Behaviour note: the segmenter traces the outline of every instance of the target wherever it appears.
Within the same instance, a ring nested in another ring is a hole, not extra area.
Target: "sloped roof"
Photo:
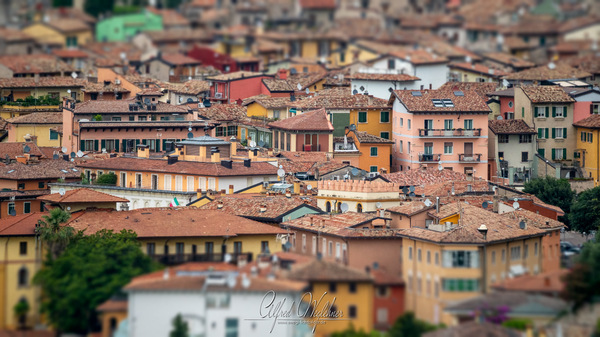
[[[289,198],[285,196],[254,196],[232,195],[230,196],[220,196],[216,198],[211,202],[200,207],[200,209],[212,210],[216,210],[260,221],[260,219],[271,219],[271,221],[280,221],[284,215],[304,205],[310,206],[319,213],[323,213],[316,206],[316,201],[314,198],[293,196]],[[261,212],[261,205],[266,206],[266,211]],[[222,202],[222,208],[218,207]]]
[[[357,139],[360,143],[370,143],[368,144],[375,143],[386,144],[390,144],[394,143],[394,141],[389,139],[387,139],[367,133],[366,131],[355,131],[353,132]]]
[[[295,268],[290,272],[289,277],[291,279],[315,282],[373,282],[373,278],[364,271],[349,267],[339,263],[326,261],[318,259]]]
[[[307,112],[285,119],[269,123],[268,126],[278,129],[298,131],[333,131],[334,128],[327,116],[325,109],[320,109]]]
[[[291,102],[289,97],[273,97],[261,94],[244,99],[242,105],[246,106],[252,103],[256,103],[262,106],[267,109],[277,109],[275,108],[287,109],[287,107]]]
[[[579,127],[591,128],[596,129],[600,128],[600,115],[594,114],[586,118],[577,122],[573,123],[574,126]]]
[[[422,337],[451,337],[474,336],[501,337],[520,337],[523,335],[520,331],[511,329],[498,325],[487,322],[480,323],[478,322],[470,322],[422,334]]]
[[[23,88],[64,87],[70,88],[75,87],[85,87],[85,82],[80,79],[74,79],[69,76],[67,77],[41,77],[37,79],[33,78],[27,78],[23,77],[17,78],[8,78],[0,79],[0,88]]]
[[[129,113],[129,104],[137,103],[135,98],[130,99],[118,100],[89,100],[76,104],[74,112],[76,114],[86,114],[109,113]],[[163,102],[157,101],[156,110],[148,111],[150,113],[177,113],[182,114],[189,113],[187,109]]]
[[[246,116],[246,107],[235,104],[214,104],[207,108],[202,108],[198,110],[198,115],[206,118],[211,120],[220,121],[238,121],[244,119]]]
[[[537,81],[563,79],[580,79],[592,76],[591,74],[585,71],[575,68],[563,63],[559,63],[552,66],[544,65],[524,70],[504,76],[503,78],[509,80],[522,80]]]
[[[463,91],[473,91],[477,93],[482,99],[486,100],[489,98],[486,96],[495,91],[499,86],[497,83],[489,82],[447,82],[439,88],[440,90]]]
[[[259,72],[239,71],[235,72],[224,74],[208,77],[207,80],[222,81],[229,81],[238,80],[246,78],[264,76],[269,76]]]
[[[60,124],[62,127],[63,119],[62,112],[39,112],[37,113],[33,113],[11,118],[6,121],[12,124]]]
[[[524,120],[518,119],[510,119],[506,120],[489,120],[488,123],[490,130],[496,134],[536,134],[535,130],[527,124]]]
[[[354,73],[347,78],[358,80],[386,81],[408,82],[413,81],[417,81],[421,79],[418,77],[406,74],[384,74],[366,73],[362,73]]]
[[[64,195],[60,195],[60,193],[56,193],[39,197],[37,199],[49,202],[56,203],[88,203],[129,202],[129,200],[101,192],[90,189],[84,188],[80,188],[71,190],[65,192]]]
[[[313,10],[322,9],[329,9],[333,10],[337,7],[336,2],[335,0],[300,0],[300,6],[304,9],[309,9]]]
[[[62,177],[69,178],[80,178],[81,173],[72,162],[60,159],[58,160],[46,159],[44,160],[40,160],[39,163],[32,164],[12,163],[3,167],[0,167],[0,178],[5,179],[17,180],[38,179],[57,179]]]
[[[526,96],[530,99],[532,103],[567,103],[574,102],[576,101],[559,86],[551,85],[547,85],[543,86],[539,85],[528,85],[521,87]]]
[[[367,95],[358,94],[352,95],[346,87],[342,89],[333,89],[323,90],[325,93],[320,92],[319,95],[309,98],[305,98],[291,103],[288,105],[302,110],[323,108],[328,109],[390,109],[391,107],[386,99],[382,99]]]
[[[210,86],[207,81],[195,80],[191,80],[185,82],[181,84],[172,84],[170,90],[172,92],[182,94],[194,95],[198,95],[202,93],[202,92],[206,92],[210,90]]]
[[[400,186],[405,186],[428,185],[452,182],[450,181],[462,180],[466,181],[467,177],[466,174],[456,171],[444,169],[440,171],[436,168],[427,168],[425,169],[418,169],[402,171],[391,173],[382,174],[382,177],[389,181],[397,184]]]
[[[489,113],[491,110],[484,100],[473,90],[462,91],[462,96],[451,90],[439,90],[393,90],[394,94],[390,100],[391,101],[395,98],[399,99],[409,112],[434,112],[438,111],[445,112],[482,112]],[[448,99],[452,101],[452,106],[445,105],[440,107],[435,106],[433,100],[443,100]]]

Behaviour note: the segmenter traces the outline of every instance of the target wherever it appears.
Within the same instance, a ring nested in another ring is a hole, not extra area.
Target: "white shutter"
[[[176,176],[176,190],[178,191],[182,191],[183,189],[183,181],[182,176]]]
[[[317,251],[317,237],[313,235],[312,238],[312,254],[315,255],[316,255]]]
[[[479,268],[479,252],[477,251],[473,251],[471,252],[470,261],[470,267],[473,268]]]
[[[448,268],[452,267],[452,251],[443,251],[442,258],[443,256],[443,262],[442,260],[443,266],[443,267]]]
[[[337,243],[336,244],[336,258],[340,258],[341,256],[341,246],[339,242]]]
[[[198,188],[204,190],[202,191],[206,191],[207,188],[206,183],[206,177],[200,177],[199,180],[198,184]]]
[[[194,177],[190,176],[188,176],[187,179],[187,191],[190,192],[191,192],[195,191],[194,186]]]
[[[165,175],[164,179],[165,179],[164,189],[166,190],[170,190],[172,189],[171,182],[171,175]]]

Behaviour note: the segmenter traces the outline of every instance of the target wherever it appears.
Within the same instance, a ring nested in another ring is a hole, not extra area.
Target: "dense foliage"
[[[10,106],[20,106],[24,107],[37,106],[51,106],[58,105],[62,102],[57,98],[54,98],[48,95],[44,96],[37,97],[29,96],[24,99],[20,98],[14,101],[6,101],[2,102],[3,105]]]
[[[189,337],[189,330],[187,322],[185,322],[182,318],[181,314],[179,314],[172,320],[173,330],[170,332],[169,337]]]
[[[582,232],[589,233],[596,230],[600,227],[600,187],[595,187],[595,188],[584,191],[577,196],[575,201],[571,207],[569,217],[569,223],[572,229]]]
[[[524,184],[524,192],[527,193],[533,194],[544,202],[561,208],[565,212],[565,216],[559,219],[568,225],[568,217],[575,194],[575,193],[571,188],[569,181],[566,179],[558,179],[551,177],[534,179]]]
[[[117,182],[117,178],[116,174],[112,173],[104,173],[106,174],[101,174],[96,180],[93,184],[102,185],[116,185]]]
[[[573,310],[576,311],[580,309],[585,305],[600,300],[600,237],[597,236],[595,240],[590,241],[585,244],[579,256],[577,257],[575,265],[568,274],[564,277],[565,287],[561,296],[566,300],[573,304]]]

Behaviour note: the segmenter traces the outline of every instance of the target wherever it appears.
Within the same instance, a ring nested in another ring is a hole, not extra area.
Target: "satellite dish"
[[[349,207],[347,203],[342,203],[340,207],[340,208],[342,212],[342,213],[346,213],[348,211]]]
[[[494,192],[496,191],[497,187],[495,186],[493,186],[492,189]]]
[[[66,147],[62,147],[61,150],[63,153],[66,153],[68,149]]]
[[[358,93],[359,92],[355,89],[352,91],[353,95],[357,95]]]
[[[359,170],[357,168],[353,168],[351,171],[351,173],[353,176],[357,176],[359,174]]]
[[[282,169],[278,169],[277,171],[277,175],[280,177],[284,177],[285,175],[285,171]]]
[[[256,142],[253,140],[251,140],[250,143],[250,147],[254,147],[252,148],[256,147]]]
[[[441,171],[443,170],[443,166],[442,165],[438,165],[438,170]]]
[[[31,149],[30,147],[26,145],[27,146],[24,146],[23,151],[24,153],[28,153],[32,150]]]
[[[299,82],[297,85],[298,90],[302,90],[302,86]]]
[[[227,253],[226,253],[223,258],[224,258],[224,262],[229,263],[232,259],[232,258],[231,254]]]
[[[556,64],[552,62],[551,62],[548,64],[548,68],[552,70],[554,70],[556,68]]]
[[[408,195],[411,197],[415,197],[416,196],[414,192],[412,192]]]
[[[378,209],[382,207],[382,206],[381,202],[377,202],[376,204],[376,208],[378,208]]]
[[[279,169],[283,169],[283,165],[279,165]]]
[[[424,203],[426,207],[430,207],[432,205],[432,201],[428,199],[426,199]]]
[[[83,157],[84,153],[80,150],[76,153],[76,156],[80,158],[81,157]]]
[[[508,87],[510,83],[505,79],[503,79],[502,84],[504,87]]]
[[[192,98],[187,98],[186,102],[189,103],[193,103],[194,102]]]
[[[518,202],[514,202],[513,205],[513,207],[515,210],[519,208],[520,206]]]
[[[409,193],[409,189],[406,187],[405,186],[402,190],[402,191],[404,194],[408,194]]]
[[[236,286],[237,282],[236,277],[229,277],[227,281],[227,284],[229,288],[234,288]]]
[[[518,198],[516,198],[512,199],[516,202],[518,202]]]
[[[489,202],[485,201],[482,203],[482,207],[485,209],[489,208],[488,207],[488,203]]]
[[[307,187],[307,190],[310,190],[308,191],[312,190],[312,185],[307,185],[306,189]]]
[[[409,188],[410,192],[415,192],[415,186],[410,186]]]
[[[68,88],[67,93],[69,93],[70,95],[71,91],[70,88],[69,90]]]
[[[107,153],[106,148],[102,148],[101,151],[102,153],[106,153],[106,151]]]
[[[76,155],[75,152],[71,152],[70,155],[71,158],[75,158]]]
[[[497,115],[497,120],[503,120],[503,118],[500,114],[498,117]]]
[[[190,131],[191,133],[192,129],[191,126],[190,128],[189,126],[188,131]]]
[[[265,143],[264,141],[259,141],[258,144],[259,147],[264,147]]]
[[[127,55],[126,54],[125,52],[121,52],[120,54],[120,58],[123,60],[125,60]]]
[[[14,216],[16,216],[16,210],[13,209],[9,211],[9,215]]]
[[[520,228],[521,229],[525,229],[526,225],[526,222],[522,220],[519,224]]]
[[[472,58],[471,57],[467,55],[465,59],[465,60],[467,63],[471,63],[472,62]]]
[[[71,209],[71,208],[69,205],[67,208],[67,211],[70,211]]]
[[[54,154],[53,157],[54,160],[58,160],[59,158],[58,154]]]
[[[247,277],[244,275],[242,278],[242,287],[246,289],[250,286],[251,282],[251,280]]]
[[[72,72],[71,75],[72,78],[75,79],[78,77],[77,73],[76,72]]]
[[[194,133],[190,132],[187,134],[187,138],[189,139],[193,138],[193,134]]]
[[[66,192],[64,188],[60,188],[58,192],[61,196],[64,196]]]
[[[350,130],[352,131],[356,131],[356,125],[355,124],[351,124],[350,126]]]
[[[73,162],[74,162],[74,158],[71,158],[70,161]]]

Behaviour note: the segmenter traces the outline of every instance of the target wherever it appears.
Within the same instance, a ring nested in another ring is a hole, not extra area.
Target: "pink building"
[[[260,94],[261,95],[262,79],[267,78],[271,78],[273,77],[262,73],[242,71],[209,77],[206,79],[211,83],[210,94],[210,100],[222,103],[236,103],[236,101]]]
[[[574,106],[573,123],[580,121],[588,117],[592,114],[600,114],[600,90],[591,88],[566,88],[564,89],[575,101]]]
[[[514,88],[508,88],[510,89],[501,90],[493,92],[487,95],[493,97],[498,97],[500,104],[500,115],[504,119],[515,119],[514,102]]]
[[[445,168],[487,179],[488,139],[488,115],[491,111],[484,100],[475,91],[429,90],[395,90],[392,95],[390,100],[393,104],[393,138],[394,142],[392,170],[397,171],[416,169],[425,166],[435,166],[440,165]]]

